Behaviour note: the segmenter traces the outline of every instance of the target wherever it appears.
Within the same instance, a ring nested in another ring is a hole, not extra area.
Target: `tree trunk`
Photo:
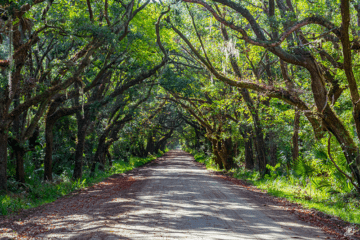
[[[35,167],[35,169],[39,169],[41,164],[40,163],[39,159],[36,158],[36,152],[35,147],[39,145],[41,145],[40,144],[36,142],[39,136],[40,130],[39,126],[37,126],[34,131],[34,132],[30,138],[29,139],[29,148],[31,149],[32,153],[32,161]]]
[[[257,110],[252,99],[251,98],[249,91],[246,89],[241,89],[241,93],[244,99],[252,117],[255,131],[255,147],[257,155],[258,161],[259,170],[262,176],[263,175],[267,173],[266,163],[267,165],[266,153],[265,148],[266,150],[266,147],[264,139],[264,135],[263,133],[259,115]]]
[[[12,149],[15,156],[16,164],[16,175],[15,177],[18,182],[25,183],[25,179],[24,162],[24,156],[26,152],[25,150],[17,138],[9,138],[7,141],[8,144]]]
[[[75,156],[75,162],[73,176],[74,179],[81,179],[82,177],[83,160],[84,146],[87,129],[89,125],[89,122],[87,118],[82,119],[84,118],[83,117],[80,112],[76,114],[78,125],[77,138],[77,142]]]
[[[154,134],[154,132],[151,132],[147,139],[147,143],[145,153],[144,153],[141,155],[146,155],[146,157],[149,153],[152,154],[155,152],[155,145],[153,140]]]
[[[93,173],[95,170],[96,163],[99,163],[99,167],[97,168],[101,171],[104,171],[105,167],[103,164],[102,158],[103,158],[104,147],[107,134],[104,134],[99,138],[97,150],[94,157],[93,162],[93,168],[92,166],[91,172]]]
[[[26,152],[25,151],[22,147],[20,147],[15,151],[16,161],[16,179],[18,182],[25,183],[25,178],[24,161],[24,156]]]
[[[270,140],[269,153],[271,165],[274,166],[277,164],[277,146],[276,142],[271,140],[271,137]],[[271,135],[274,136],[274,134]]]
[[[216,161],[220,161],[222,163],[218,165],[221,166],[220,169],[230,170],[231,168],[235,167],[235,165],[233,161],[233,158],[230,152],[229,151],[229,147],[230,143],[226,141],[220,140],[214,140],[216,143],[215,147],[216,146],[215,150],[217,155]]]
[[[360,183],[360,173],[359,169],[360,165],[360,159],[358,153],[358,148],[353,140],[353,139],[342,122],[334,112],[329,105],[324,80],[314,59],[309,59],[309,64],[307,68],[310,73],[311,77],[311,84],[312,90],[314,97],[315,103],[318,109],[321,114],[322,120],[322,125],[334,135],[339,143],[342,149],[346,159],[348,165],[352,172],[353,176],[358,183]],[[357,191],[360,192],[360,187]]]
[[[0,193],[3,191],[7,191],[7,146],[8,134],[8,130],[6,129],[0,128]]]
[[[214,159],[215,163],[219,166],[219,169],[224,169],[223,163],[220,156],[218,149],[219,148],[218,145],[220,144],[217,140],[213,139],[211,139],[213,155],[214,155]]]
[[[254,168],[254,162],[253,149],[252,132],[251,127],[246,126],[245,125],[244,130],[240,130],[240,132],[244,140],[245,156],[245,169],[249,169],[250,170]]]
[[[253,148],[252,144],[253,146],[252,138],[248,137],[250,138],[246,138],[244,143],[245,147],[245,169],[249,169],[250,170],[254,168],[254,163]]]
[[[219,166],[219,169],[224,169],[223,163],[220,156],[219,152],[217,150],[213,150],[215,151],[213,152],[215,156],[214,155],[214,159],[215,163]]]
[[[232,139],[231,138],[227,138],[227,139],[222,141],[222,150],[224,162],[224,167],[227,171],[233,168],[235,168],[237,167],[234,161],[234,156]]]
[[[50,181],[54,180],[52,178],[52,160],[53,140],[53,128],[55,123],[56,122],[49,119],[46,120],[45,134],[46,146],[44,164],[44,180]]]
[[[108,159],[109,165],[111,168],[113,164],[112,165],[112,160],[111,155],[108,149],[107,148],[106,155]]]
[[[15,136],[17,140],[13,140],[9,142],[12,144],[10,144],[14,152],[16,160],[16,179],[18,182],[25,183],[24,158],[23,160],[23,158],[25,154],[25,150],[21,145],[20,139],[22,130],[21,125],[21,121],[24,113],[14,118],[13,124],[13,131],[12,131]],[[17,92],[14,96],[14,107],[17,107],[20,103],[19,99],[19,95]]]
[[[269,131],[266,135],[267,149],[269,162],[271,166],[275,166],[277,163],[277,145],[274,139],[276,138],[275,132],[271,130],[269,130]]]
[[[175,129],[171,129],[170,131],[163,136],[155,146],[154,152],[156,155],[159,151],[161,147],[161,146],[166,144],[168,139],[171,138],[172,134],[174,130]]]
[[[241,87],[240,92],[249,110],[252,117],[254,123],[255,133],[256,138],[255,139],[255,143],[260,173],[263,175],[267,172],[266,164],[267,164],[264,137],[261,124],[259,115],[253,100],[250,95],[249,90]],[[230,62],[233,70],[236,76],[241,80],[242,76],[234,54],[230,54]],[[221,30],[225,41],[229,41],[229,37],[226,28],[222,25]],[[269,79],[271,79],[271,74],[269,71]]]
[[[199,131],[195,128],[194,127],[195,133],[195,143],[194,147],[196,151],[200,151],[199,150],[201,146],[200,141],[200,135]]]
[[[255,147],[257,155],[258,163],[259,170],[261,174],[262,175],[266,174],[266,170],[267,170],[266,166],[267,162],[265,150],[265,144],[263,136],[262,129],[257,127],[257,125],[254,121],[255,135]]]
[[[294,124],[294,133],[292,139],[293,146],[292,151],[292,155],[293,163],[296,163],[298,159],[299,155],[299,147],[298,143],[299,139],[298,133],[299,135],[300,123],[300,111],[297,109],[295,109]]]

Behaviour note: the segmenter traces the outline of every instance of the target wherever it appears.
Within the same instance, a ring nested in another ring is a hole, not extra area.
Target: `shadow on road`
[[[307,225],[296,220],[286,212],[279,209],[263,209],[264,207],[254,203],[254,196],[245,189],[210,175],[208,171],[195,165],[192,156],[180,150],[173,150],[154,162],[142,168],[137,169],[124,176],[118,175],[108,179],[104,182],[70,197],[66,197],[47,205],[27,212],[28,215],[19,221],[14,216],[8,219],[0,219],[0,225],[15,233],[19,236],[55,239],[176,239],[180,238],[197,239],[300,239],[324,239],[325,235],[320,230]],[[127,184],[132,186],[126,189],[120,189]],[[12,236],[9,232],[4,236]],[[7,238],[0,235],[1,240]]]

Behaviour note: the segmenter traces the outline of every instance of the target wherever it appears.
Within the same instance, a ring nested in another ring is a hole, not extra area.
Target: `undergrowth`
[[[291,202],[300,204],[305,208],[310,209],[314,209],[332,216],[335,216],[351,223],[360,224],[360,195],[348,185],[347,187],[342,183],[330,182],[321,176],[313,176],[307,177],[298,175],[294,173],[288,173],[279,171],[280,164],[274,167],[268,166],[270,173],[261,178],[259,172],[255,170],[247,170],[243,168],[230,170],[235,178],[244,180],[260,189],[264,190],[271,195],[281,198],[284,198]],[[202,153],[192,152],[196,161],[204,164],[208,169],[220,171],[211,158]]]
[[[84,170],[83,178],[76,181],[71,180],[72,172],[68,170],[59,176],[55,175],[53,182],[50,182],[41,180],[42,176],[38,175],[35,173],[30,176],[26,183],[19,186],[19,183],[9,181],[9,187],[11,191],[5,195],[0,195],[0,215],[6,215],[17,212],[23,209],[33,208],[43,204],[52,202],[59,198],[64,196],[76,190],[88,187],[103,180],[112,175],[126,172],[143,165],[161,156],[162,154],[155,156],[150,156],[146,158],[132,157],[126,162],[119,160],[113,162],[113,166],[105,171],[96,170],[95,174],[92,177],[88,168]]]

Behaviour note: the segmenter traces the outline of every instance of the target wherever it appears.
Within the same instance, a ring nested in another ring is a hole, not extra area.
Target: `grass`
[[[215,171],[221,171],[217,165],[216,165],[214,161],[213,161],[208,157],[204,154],[199,152],[194,154],[194,157],[196,161],[201,163],[205,165],[207,169]]]
[[[332,183],[332,187],[325,187],[320,184],[323,179],[322,177],[317,177],[305,178],[297,176],[291,174],[282,176],[274,171],[270,174],[261,179],[259,172],[239,168],[241,169],[231,170],[234,178],[244,180],[262,190],[266,190],[268,194],[281,198],[284,198],[291,202],[301,204],[304,208],[311,209],[315,209],[319,211],[330,215],[339,217],[343,220],[356,224],[360,224],[360,195],[353,191],[345,190],[350,188],[339,183],[336,188],[336,183]],[[211,158],[206,156],[202,153],[195,153],[194,157],[196,161],[204,164],[209,169],[217,171],[220,171],[212,161]]]
[[[266,190],[269,194],[277,197],[284,198],[292,202],[300,204],[305,208],[310,209],[315,209],[330,215],[339,217],[343,220],[360,225],[360,208],[359,210],[360,202],[358,196],[354,193],[332,193],[323,189],[318,189],[314,183],[310,184],[311,181],[316,181],[316,178],[305,181],[302,179],[291,175],[286,177],[285,176],[269,177],[261,179],[253,176],[259,175],[254,171],[250,171],[246,174],[244,169],[234,171],[234,178],[245,180],[260,189]]]
[[[0,215],[6,215],[20,211],[18,210],[33,208],[48,203],[52,202],[59,198],[64,196],[76,190],[88,187],[103,180],[112,175],[126,172],[143,165],[161,156],[161,153],[157,156],[150,156],[146,158],[131,157],[129,161],[130,162],[118,161],[113,162],[113,166],[104,172],[97,170],[94,176],[90,176],[90,172],[87,168],[84,172],[83,178],[76,181],[71,181],[71,173],[70,171],[60,176],[56,176],[53,182],[47,182],[39,180],[40,177],[25,184],[25,187],[18,188],[15,182],[10,182],[11,187],[16,188],[17,192],[11,192],[5,195],[0,195]]]

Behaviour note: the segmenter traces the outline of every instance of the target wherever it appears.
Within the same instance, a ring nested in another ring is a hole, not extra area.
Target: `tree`
[[[289,2],[277,1],[276,6],[273,0],[263,7],[264,11],[258,12],[247,3],[236,3],[230,0],[217,0],[210,2],[195,0],[185,0],[185,2],[201,5],[221,25],[236,35],[240,36],[239,46],[243,45],[250,50],[262,49],[268,52],[272,57],[280,59],[279,63],[285,74],[288,63],[298,70],[298,74],[304,74],[310,78],[307,99],[300,98],[302,84],[283,76],[284,81],[269,83],[253,80],[246,76],[240,77],[232,65],[233,71],[220,73],[218,66],[221,59],[207,55],[209,45],[198,39],[197,43],[201,48],[196,47],[168,17],[168,24],[181,39],[196,60],[201,62],[212,75],[219,80],[242,89],[250,89],[271,98],[277,98],[299,109],[307,118],[312,125],[318,138],[322,136],[322,131],[329,131],[334,135],[342,148],[355,182],[360,183],[358,148],[344,121],[339,117],[333,106],[344,91],[339,82],[346,82],[353,107],[353,121],[357,131],[359,131],[359,113],[357,102],[359,98],[358,90],[353,71],[352,62],[354,58],[353,53],[357,44],[357,39],[350,45],[350,35],[349,31],[351,11],[350,2],[345,0],[341,1],[341,14],[335,14],[331,16],[308,16],[312,14],[308,12],[294,13],[296,8]],[[312,41],[314,36],[313,32],[319,35],[315,38],[323,39],[328,44],[316,44]],[[342,78],[335,77],[332,73],[334,70],[344,73]],[[331,19],[341,19],[341,25],[337,25],[331,22]],[[336,47],[340,51],[332,54],[330,46]],[[202,31],[209,31],[204,29],[204,21],[196,23],[202,26]],[[312,100],[317,108],[311,109],[310,104]],[[341,53],[344,57],[344,62],[338,61]],[[280,16],[284,17],[282,24],[277,20]],[[307,1],[296,4],[309,4]],[[306,33],[305,29],[310,30],[311,34]],[[277,12],[269,8],[277,8]]]

